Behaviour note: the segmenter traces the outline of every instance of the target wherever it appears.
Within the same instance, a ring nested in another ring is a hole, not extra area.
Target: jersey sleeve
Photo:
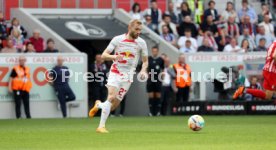
[[[148,56],[148,52],[147,45],[145,41],[141,42],[141,46],[140,44],[141,48],[141,55],[144,56]]]
[[[109,44],[106,49],[107,49],[108,52],[112,53],[113,51],[116,47],[118,45],[118,41],[117,37],[114,37]]]

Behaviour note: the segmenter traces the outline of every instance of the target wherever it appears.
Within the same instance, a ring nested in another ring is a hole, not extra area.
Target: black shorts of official
[[[147,91],[148,93],[155,92],[161,92],[162,84],[161,82],[147,82]]]

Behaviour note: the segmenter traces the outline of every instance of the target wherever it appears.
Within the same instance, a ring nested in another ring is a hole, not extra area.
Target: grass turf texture
[[[110,131],[110,134],[98,134],[94,132],[98,124],[99,118],[89,119],[54,119],[14,120],[0,120],[0,149],[3,150],[88,150],[125,150],[123,149],[145,150],[149,149],[156,150],[208,150],[254,150],[275,149],[276,131],[276,120],[275,116],[203,116],[205,120],[206,124],[205,128],[198,132],[194,132],[187,128],[187,124],[188,116],[180,117],[137,117],[109,118],[107,126]]]

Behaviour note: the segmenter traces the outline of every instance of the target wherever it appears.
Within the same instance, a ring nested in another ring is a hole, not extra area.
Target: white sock
[[[105,124],[108,117],[110,113],[112,103],[108,100],[106,100],[103,104],[102,102],[101,109],[102,109],[100,122],[99,127],[100,128],[105,127]]]
[[[102,109],[104,105],[104,103],[100,102],[99,105],[98,103],[96,107],[100,109]]]

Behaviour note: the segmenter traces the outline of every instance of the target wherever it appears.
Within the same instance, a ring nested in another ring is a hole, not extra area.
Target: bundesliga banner
[[[31,79],[33,86],[30,93],[30,101],[51,101],[57,99],[54,90],[52,86],[48,82],[46,77],[45,79],[45,74],[48,70],[53,68],[56,64],[56,60],[59,54],[24,54],[27,60],[26,65],[30,68],[31,72]],[[68,67],[72,72],[72,76],[69,80],[69,84],[76,96],[76,100],[84,100],[86,92],[87,87],[81,75],[76,75],[75,72],[81,73],[85,73],[87,69],[87,56],[82,53],[62,53],[62,57],[64,58],[64,65]],[[8,92],[8,84],[10,75],[13,67],[18,64],[18,59],[21,54],[1,54],[0,57],[0,102],[9,101],[13,100],[12,94]]]
[[[205,105],[205,113],[208,114],[246,114],[246,103],[244,102],[206,102]]]
[[[262,101],[242,102],[235,102],[231,101],[227,102],[221,102],[217,101],[215,102],[211,102],[205,101],[207,102],[200,101],[196,101],[198,102],[189,102],[185,103],[180,106],[174,106],[172,109],[172,114],[175,115],[189,115],[198,114],[219,115],[241,115],[250,114],[254,115],[269,114],[276,114],[276,103],[273,101]]]
[[[273,101],[267,101],[261,102],[255,101],[257,102],[251,102],[247,104],[248,114],[276,114],[276,103]]]

